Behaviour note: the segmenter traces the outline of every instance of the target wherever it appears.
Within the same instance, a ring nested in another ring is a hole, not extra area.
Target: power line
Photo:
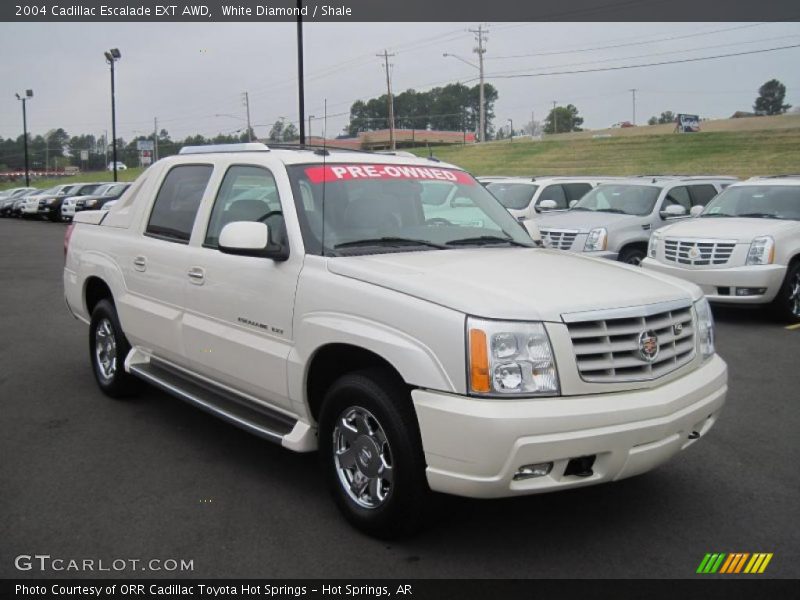
[[[719,48],[766,42],[768,41],[773,42],[777,40],[785,39],[789,38],[793,39],[797,38],[799,34],[745,41],[707,46],[653,53],[632,56],[607,58],[590,61],[537,67],[540,69],[550,69],[570,67],[604,63],[615,61],[633,60],[652,57],[673,55],[712,49]],[[505,71],[498,71],[493,76],[524,72],[526,69],[516,69]]]
[[[568,54],[580,53],[606,49],[610,49],[657,43],[691,38],[700,36],[711,35],[718,33],[755,27],[771,24],[767,22],[760,22],[760,23],[740,25],[733,27],[708,31],[702,31],[676,36],[664,37],[660,39],[649,39],[644,41],[623,43],[570,50],[562,50],[502,56],[491,57],[490,60],[499,60]]]
[[[541,77],[545,76],[558,75],[579,74],[597,72],[603,72],[664,65],[678,64],[732,57],[770,52],[800,47],[800,44],[799,44],[734,53],[710,56],[642,64],[617,66],[594,69],[589,69],[569,71],[507,75],[489,75],[490,78],[503,79]]]

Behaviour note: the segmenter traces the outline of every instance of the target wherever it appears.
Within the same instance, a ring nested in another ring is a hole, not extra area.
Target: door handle
[[[204,269],[200,267],[193,267],[188,270],[187,274],[191,282],[198,285],[202,285],[204,281]]]
[[[142,256],[138,256],[134,258],[133,262],[135,270],[140,271],[146,271],[146,258]]]

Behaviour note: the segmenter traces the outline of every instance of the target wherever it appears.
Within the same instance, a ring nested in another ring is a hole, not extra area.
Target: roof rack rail
[[[201,154],[225,152],[262,152],[271,150],[264,144],[259,142],[250,142],[246,143],[217,144],[190,146],[183,146],[178,153],[182,155],[191,154]]]
[[[282,142],[284,143],[271,143],[269,147],[273,149],[304,151],[315,151],[320,150],[349,152],[370,154],[374,154],[376,152],[360,149],[341,147],[330,144],[303,144]]]

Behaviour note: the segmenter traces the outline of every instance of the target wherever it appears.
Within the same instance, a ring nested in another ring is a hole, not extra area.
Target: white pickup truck
[[[715,353],[713,322],[707,302],[696,284],[624,265],[537,247],[523,228],[469,173],[435,160],[324,149],[271,149],[259,143],[226,147],[188,148],[149,167],[111,210],[79,212],[66,235],[65,295],[70,312],[89,325],[90,360],[99,387],[111,397],[131,396],[146,381],[247,430],[298,452],[320,450],[322,467],[338,506],[354,525],[374,535],[391,536],[415,530],[429,509],[431,491],[483,498],[540,493],[618,480],[655,468],[706,434],[719,416],[727,392],[727,367]],[[429,186],[453,185],[455,194],[427,193]],[[475,212],[467,221],[459,217],[468,206]]]

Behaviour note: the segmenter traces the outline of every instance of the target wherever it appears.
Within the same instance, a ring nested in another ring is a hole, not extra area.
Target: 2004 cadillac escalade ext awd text
[[[295,452],[319,450],[324,472],[339,507],[354,525],[375,535],[388,536],[413,531],[427,510],[431,491],[483,498],[539,493],[622,479],[647,471],[669,459],[707,433],[722,410],[727,388],[727,365],[715,354],[712,316],[699,288],[693,283],[627,266],[536,247],[521,225],[468,173],[435,160],[321,149],[269,149],[260,143],[221,148],[188,148],[151,166],[109,212],[79,212],[66,238],[65,293],[70,311],[89,326],[90,357],[97,383],[114,398],[132,394],[143,380]],[[425,192],[444,183],[454,187],[457,202],[442,202],[443,194]],[[475,208],[470,221],[448,219],[448,209]]]

